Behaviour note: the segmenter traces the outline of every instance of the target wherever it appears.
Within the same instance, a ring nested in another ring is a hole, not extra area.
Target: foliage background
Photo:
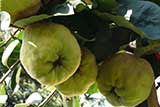
[[[47,87],[43,86],[33,79],[27,74],[19,62],[15,67],[11,66],[19,59],[19,52],[23,36],[23,27],[34,22],[38,21],[45,20],[53,22],[60,23],[68,27],[74,34],[78,41],[81,47],[87,47],[93,52],[97,59],[97,63],[101,63],[106,57],[111,55],[120,50],[123,49],[133,52],[135,52],[134,48],[129,47],[129,43],[135,40],[137,41],[137,48],[143,48],[147,46],[151,46],[155,41],[159,41],[160,37],[160,14],[156,14],[160,12],[160,1],[158,0],[108,0],[108,2],[101,2],[101,0],[76,0],[79,5],[75,6],[75,2],[72,0],[65,1],[65,0],[60,1],[56,0],[52,1],[52,0],[48,3],[44,2],[44,4],[37,15],[17,21],[14,26],[19,28],[10,27],[9,30],[3,31],[0,34],[0,60],[1,58],[0,67],[0,76],[2,77],[6,72],[10,70],[12,71],[6,79],[4,83],[0,89],[0,95],[7,95],[0,98],[8,97],[6,101],[0,106],[6,107],[21,106],[17,104],[24,104],[32,95],[34,96],[30,101],[30,107],[36,106],[46,98],[53,88],[54,87]],[[87,93],[78,97],[68,98],[64,97],[60,92],[56,91],[53,97],[44,107],[60,107],[71,104],[73,107],[77,107],[81,105],[82,107],[95,106],[107,107],[112,105],[107,105],[108,103],[105,99],[105,97],[100,94],[95,83],[90,88]],[[147,59],[151,64],[154,70],[155,78],[159,77],[160,71],[160,59],[157,55],[159,54],[159,49],[158,48],[154,49],[151,49],[144,54],[143,58]],[[129,21],[125,20],[124,16],[128,10],[132,10],[132,14]],[[88,7],[92,4],[92,9]],[[17,39],[19,42],[15,42]],[[83,2],[83,5],[80,3]]]

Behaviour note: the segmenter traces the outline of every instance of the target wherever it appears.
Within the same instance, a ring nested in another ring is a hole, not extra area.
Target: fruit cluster
[[[116,106],[135,106],[141,103],[146,100],[150,93],[154,79],[152,68],[149,63],[145,60],[132,54],[125,53],[117,53],[107,58],[99,65],[97,64],[96,59],[94,55],[90,50],[85,47],[80,47],[79,43],[71,32],[68,28],[61,24],[46,21],[42,21],[31,24],[24,28],[24,36],[20,52],[20,59],[22,64],[27,72],[30,76],[38,81],[42,84],[50,86],[54,86],[62,93],[67,96],[78,96],[86,92],[93,83],[96,82],[100,91],[106,98],[110,103]],[[9,12],[11,16],[12,23],[20,19],[31,16],[37,14],[41,6],[41,0],[21,0],[21,2],[18,0],[2,0],[2,5],[1,10]],[[16,8],[11,5],[16,4]]]

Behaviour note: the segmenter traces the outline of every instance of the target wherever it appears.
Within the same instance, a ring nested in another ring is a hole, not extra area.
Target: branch
[[[17,29],[13,34],[10,32],[11,37],[14,39],[14,35],[16,35],[16,33],[21,29]]]
[[[50,101],[55,94],[56,92],[56,88],[52,90],[50,94],[46,97],[47,98],[43,100],[38,106],[38,107],[42,107]]]
[[[16,26],[16,25],[11,24],[11,28],[12,27],[24,30],[24,28]]]
[[[160,106],[158,102],[157,94],[155,84],[154,83],[150,94],[150,95],[147,100],[148,106],[149,107],[159,107]]]
[[[0,83],[4,83],[3,82],[9,75],[10,74],[11,74],[14,69],[20,62],[20,60],[17,60],[9,69],[5,74],[0,80]]]
[[[0,44],[0,48],[4,47],[5,45],[9,43],[9,41],[13,38],[11,37],[1,45]]]
[[[141,56],[145,54],[153,51],[157,49],[160,49],[160,40],[154,40],[150,42],[148,46],[143,47],[139,48],[136,48],[134,52],[136,54],[134,55]]]
[[[0,48],[4,47],[5,45],[9,43],[9,41],[13,38],[14,40],[14,36],[19,30],[18,28],[12,35],[10,32],[11,37],[1,45],[0,44]]]

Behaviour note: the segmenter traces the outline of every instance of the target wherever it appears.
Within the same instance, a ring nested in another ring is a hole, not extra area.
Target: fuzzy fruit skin
[[[74,96],[78,96],[86,92],[91,85],[96,81],[97,73],[97,68],[95,56],[87,49],[85,48],[83,48],[82,51],[81,63],[77,71],[67,80],[61,84],[56,87],[60,90],[58,91],[62,92],[65,95],[70,97]]]
[[[7,11],[11,16],[11,21],[12,23],[20,19],[28,17],[33,15],[37,13],[40,8],[41,4],[41,0],[1,0],[1,11]]]
[[[145,60],[143,59],[130,54],[124,53],[118,53],[120,54],[116,54],[105,60],[103,64],[101,65],[99,69],[99,73],[97,79],[97,83],[100,91],[112,105],[117,106],[135,106],[141,103],[145,100],[146,100],[150,93],[154,80],[154,76],[152,68],[149,63]]]
[[[42,84],[50,86],[57,85],[63,82],[73,75],[75,71],[76,71],[80,64],[81,56],[81,51],[78,43],[74,36],[71,33],[68,28],[60,24],[45,22],[40,22],[42,23],[37,23],[30,25],[25,28],[25,31],[21,49],[20,52],[20,58],[21,62],[25,69],[31,77],[37,80]]]

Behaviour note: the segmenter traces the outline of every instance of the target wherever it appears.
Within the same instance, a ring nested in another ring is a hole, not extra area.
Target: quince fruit
[[[21,62],[25,69],[31,77],[35,79],[41,83],[45,85],[51,86],[57,85],[63,82],[73,75],[79,67],[81,59],[81,52],[80,47],[77,41],[74,36],[67,27],[63,26],[64,25],[48,22],[39,22],[30,25],[25,28],[23,41],[22,42],[22,46],[20,52],[20,58]]]
[[[126,53],[119,53],[112,56],[105,60],[103,64],[101,65],[99,69],[99,73],[97,79],[97,83],[100,91],[112,105],[117,106],[132,106],[134,107],[142,102],[147,99],[151,91],[153,83],[154,83],[154,76],[152,68],[150,64],[144,59],[137,57],[134,55]]]

